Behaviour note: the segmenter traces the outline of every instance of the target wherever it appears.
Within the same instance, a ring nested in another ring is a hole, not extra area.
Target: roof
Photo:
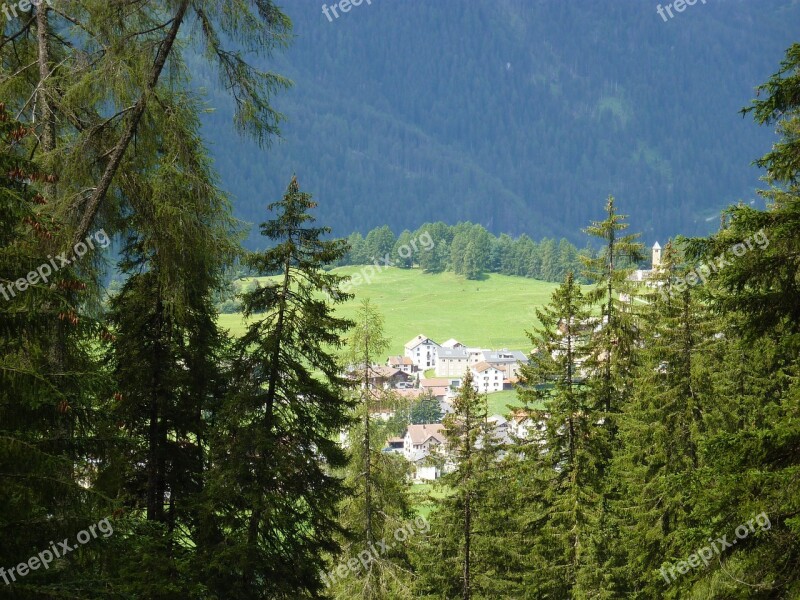
[[[518,350],[505,350],[484,352],[483,355],[485,362],[494,363],[525,362],[528,360],[524,353]]]
[[[445,377],[443,378],[424,378],[420,380],[420,387],[424,388],[441,387],[445,387],[449,388],[451,384],[452,378]]]
[[[391,367],[385,366],[374,366],[370,368],[370,376],[373,377],[391,378],[399,375],[406,378],[407,374],[397,369]]]
[[[472,369],[480,373],[489,369],[494,369],[499,371],[499,369],[494,365],[488,363],[483,361],[472,366]]]
[[[393,393],[402,397],[410,399],[415,399],[419,397],[424,391],[424,390],[418,388],[404,389],[398,389],[400,388],[391,390]]]
[[[434,438],[438,443],[443,443],[445,439],[443,433],[444,425],[440,423],[436,424],[429,424],[409,425],[405,433],[411,438],[412,445],[418,445],[422,444],[431,438]]]
[[[456,359],[465,360],[469,358],[469,353],[466,349],[462,348],[449,348],[443,347],[439,349],[437,355],[439,360],[446,359]]]
[[[428,391],[436,398],[441,397],[447,397],[449,393],[450,389],[449,387],[441,386],[431,387],[425,389]]]
[[[421,344],[428,342],[434,345],[439,346],[436,342],[422,334],[420,334],[405,344],[404,348],[409,350],[414,348]]]
[[[410,357],[397,355],[388,357],[387,362],[393,365],[413,365],[413,362]]]
[[[662,248],[661,247],[657,240],[651,249],[657,250]]]
[[[452,349],[461,346],[465,346],[453,338],[451,338],[440,345],[444,348],[448,348]]]

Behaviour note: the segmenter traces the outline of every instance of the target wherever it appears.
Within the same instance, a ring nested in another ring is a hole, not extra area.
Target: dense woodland
[[[427,273],[451,271],[470,279],[478,279],[490,272],[558,282],[562,281],[567,273],[580,271],[579,255],[588,256],[593,253],[587,248],[581,252],[564,237],[560,240],[544,239],[537,243],[525,234],[515,239],[505,233],[495,237],[482,226],[466,222],[453,226],[438,222],[424,224],[415,231],[404,230],[397,236],[385,225],[371,230],[365,237],[356,231],[347,238],[349,251],[338,265],[361,265],[374,264],[410,268],[417,266]]]
[[[715,235],[667,243],[654,285],[634,287],[627,268],[644,260],[644,249],[612,197],[605,204],[606,216],[585,229],[595,253],[584,253],[533,323],[520,322],[536,348],[518,391],[539,428],[503,449],[491,440],[485,401],[466,381],[444,425],[455,468],[445,477],[423,528],[403,460],[382,451],[391,429],[370,415],[397,400],[369,386],[372,365],[386,360],[382,318],[366,300],[353,321],[336,317],[346,279],[329,269],[347,260],[348,244],[317,219],[318,201],[288,172],[282,195],[260,199],[263,252],[244,252],[241,227],[213,169],[198,117],[205,106],[191,85],[188,66],[202,60],[239,108],[233,126],[257,143],[268,144],[280,120],[272,104],[286,80],[251,67],[237,46],[266,55],[289,41],[292,22],[271,0],[175,0],[156,2],[85,0],[55,8],[46,3],[6,23],[0,43],[0,534],[0,598],[162,599],[635,598],[795,599],[800,592],[800,43],[789,47],[784,62],[744,113],[759,125],[778,129],[774,146],[762,159],[764,210],[740,204],[728,208]],[[276,276],[240,297],[249,328],[236,340],[219,328],[214,299],[239,261],[253,272]],[[500,244],[469,223],[441,230],[449,245],[432,269],[462,269],[470,244]],[[702,284],[686,285],[688,271],[711,262],[721,265]],[[106,518],[114,534],[81,541],[81,533]],[[125,276],[113,295],[101,285],[112,268]],[[373,555],[358,574],[338,575],[360,562],[368,548]],[[744,244],[758,231],[770,242],[764,247]],[[427,420],[431,406],[416,406],[413,420]],[[33,560],[47,550],[57,554],[46,566]],[[713,542],[713,561],[696,559]]]

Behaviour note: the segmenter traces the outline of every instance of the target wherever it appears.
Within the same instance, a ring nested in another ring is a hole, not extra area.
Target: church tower
[[[659,269],[661,264],[661,247],[657,241],[652,248],[652,269],[655,270]]]

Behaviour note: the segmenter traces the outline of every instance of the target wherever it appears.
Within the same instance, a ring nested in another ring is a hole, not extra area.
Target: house
[[[490,428],[492,443],[496,445],[510,445],[513,441],[510,435],[510,423],[503,416],[495,414],[487,418],[487,423]],[[482,445],[482,441],[479,439],[480,445]]]
[[[404,439],[401,437],[389,437],[387,440],[387,445],[383,452],[399,453],[402,454],[404,446]]]
[[[531,411],[519,408],[513,411],[509,423],[509,434],[520,439],[531,440],[538,440],[540,444],[544,444],[546,432],[546,414],[536,411]]]
[[[407,382],[412,378],[409,374],[400,370],[385,366],[374,366],[370,368],[370,375],[369,382],[372,387],[391,388],[395,387],[400,382]]]
[[[481,362],[469,368],[473,376],[473,387],[480,393],[489,393],[503,390],[504,380],[504,371],[486,362]]]
[[[412,388],[410,389],[396,389],[392,390],[393,394],[401,397],[406,399],[410,402],[415,402],[423,394],[425,390],[418,388]]]
[[[425,378],[420,380],[420,389],[424,391],[430,391],[438,400],[445,400],[453,395],[455,390],[459,388],[461,383],[461,378]]]
[[[487,349],[475,347],[469,347],[465,349],[469,355],[469,361],[470,367],[478,363],[483,361],[483,354],[486,352],[491,352],[491,349]]]
[[[464,348],[465,345],[452,338],[448,339],[448,340],[441,344],[441,347],[451,349],[460,348]]]
[[[441,470],[439,466],[430,459],[429,455],[417,451],[408,459],[413,465],[413,479],[418,482],[434,481],[441,476]]]
[[[412,375],[416,369],[414,364],[411,358],[407,356],[390,356],[387,360],[386,366]]]
[[[418,370],[424,370],[435,367],[437,355],[440,345],[424,335],[420,334],[405,344],[404,349],[404,356],[409,357]]]
[[[439,447],[445,445],[445,438],[443,432],[444,426],[441,424],[421,424],[417,425],[411,424],[406,430],[403,440],[404,441],[403,450],[404,455],[408,460],[412,460],[420,451],[426,456]]]
[[[438,351],[436,367],[436,377],[463,377],[469,367],[469,352],[462,346],[455,348],[447,348],[443,346]]]
[[[485,351],[480,354],[481,362],[485,362],[503,371],[506,380],[518,378],[520,366],[529,362],[525,354],[517,350],[510,351],[506,349],[498,351]]]

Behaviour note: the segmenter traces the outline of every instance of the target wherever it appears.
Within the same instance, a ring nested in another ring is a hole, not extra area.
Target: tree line
[[[388,257],[393,267],[410,268],[417,266],[429,274],[450,271],[470,279],[480,279],[487,273],[521,276],[547,281],[562,281],[567,272],[577,272],[580,267],[580,257],[592,254],[589,248],[579,250],[565,238],[558,240],[546,238],[537,243],[525,234],[515,238],[505,234],[495,236],[481,225],[465,222],[450,226],[442,222],[424,223],[415,231],[405,230],[396,236],[387,225],[374,228],[364,236],[356,231],[347,238],[349,249],[347,255],[337,264],[341,266],[371,264],[379,260],[383,265]],[[425,244],[413,243],[421,239],[429,242]],[[403,251],[412,247],[412,252]]]

